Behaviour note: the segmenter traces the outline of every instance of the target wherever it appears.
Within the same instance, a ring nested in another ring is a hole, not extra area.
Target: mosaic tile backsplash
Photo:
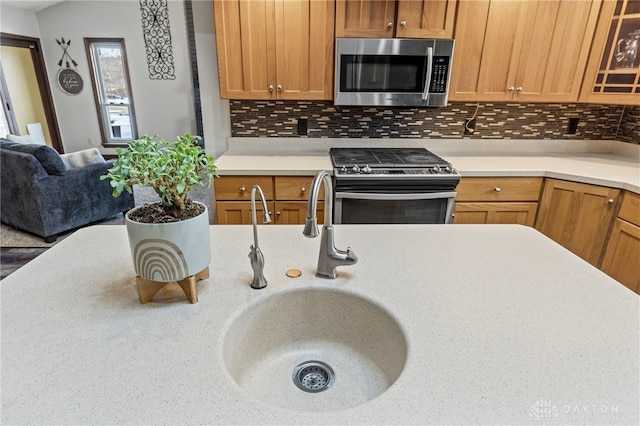
[[[274,137],[383,138],[436,138],[523,139],[616,139],[640,145],[640,107],[613,105],[575,104],[453,103],[446,107],[434,109],[426,108],[357,107],[335,106],[331,101],[243,101],[235,100],[230,102],[230,112],[232,137]],[[469,136],[464,134],[466,120],[474,117],[476,121],[475,132]],[[568,134],[569,118],[578,119],[576,134]],[[298,119],[307,119],[307,132],[299,128]]]

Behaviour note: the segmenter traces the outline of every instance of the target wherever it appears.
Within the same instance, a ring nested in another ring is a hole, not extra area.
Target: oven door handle
[[[360,193],[338,192],[335,193],[336,199],[350,199],[373,200],[421,200],[436,199],[455,198],[458,193],[454,191],[449,192],[418,193],[397,194],[397,193],[392,194],[382,193]]]

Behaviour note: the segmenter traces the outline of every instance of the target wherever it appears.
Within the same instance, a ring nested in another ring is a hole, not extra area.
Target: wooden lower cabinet
[[[308,201],[308,191],[314,176],[225,176],[215,180],[216,208],[216,218],[218,224],[252,224],[250,196],[252,186],[258,183],[264,192],[271,217],[272,224],[305,224]],[[316,213],[319,225],[324,222],[324,202],[319,201]],[[256,196],[257,222],[261,224],[262,207],[258,196]],[[324,191],[321,187],[318,200],[324,200]]]
[[[601,186],[585,184],[554,179],[547,179],[543,191],[535,228],[574,253],[595,266],[599,267],[604,247],[620,196],[620,190]]]
[[[252,224],[251,209],[251,202],[243,201],[217,201],[216,204],[217,224]],[[256,203],[256,216],[258,224],[262,224],[262,215],[263,213],[262,204],[257,198]],[[274,203],[271,201],[267,203],[270,214],[273,214],[273,207]]]
[[[463,177],[457,188],[457,196],[453,224],[520,224],[530,226],[534,225],[540,193],[542,186],[542,178],[514,177]]]
[[[455,209],[454,224],[519,224],[529,226],[534,225],[537,208],[537,202],[531,202],[518,203],[514,202],[497,202],[473,203],[456,203]]]
[[[612,229],[605,251],[601,267],[602,271],[606,273],[640,295],[640,195],[626,191],[623,196],[621,207]]]

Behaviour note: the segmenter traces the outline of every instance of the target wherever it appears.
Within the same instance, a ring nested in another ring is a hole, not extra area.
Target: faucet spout
[[[251,200],[252,220],[254,244],[250,246],[250,250],[249,257],[254,276],[250,286],[255,289],[261,289],[267,287],[267,281],[263,274],[264,266],[264,257],[259,247],[258,242],[256,206],[255,196],[257,191],[259,193],[262,204],[263,212],[263,223],[269,223],[271,220],[266,203],[263,191],[259,185],[253,185],[251,193]]]
[[[307,213],[303,235],[313,238],[319,235],[317,224],[316,212],[320,186],[324,184],[325,193],[324,216],[325,220],[322,232],[318,265],[316,276],[323,278],[328,278],[333,279],[337,277],[336,266],[352,265],[357,262],[357,256],[348,247],[346,251],[335,248],[334,228],[332,222],[333,200],[333,190],[331,178],[328,172],[324,170],[320,170],[316,175],[311,185]]]

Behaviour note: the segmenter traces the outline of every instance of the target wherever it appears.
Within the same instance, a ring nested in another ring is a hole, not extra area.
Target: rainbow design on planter
[[[138,242],[135,247],[133,252],[133,256],[136,273],[141,277],[160,282],[171,282],[181,280],[189,276],[189,270],[187,262],[182,252],[179,247],[169,241],[160,239],[145,239]]]

